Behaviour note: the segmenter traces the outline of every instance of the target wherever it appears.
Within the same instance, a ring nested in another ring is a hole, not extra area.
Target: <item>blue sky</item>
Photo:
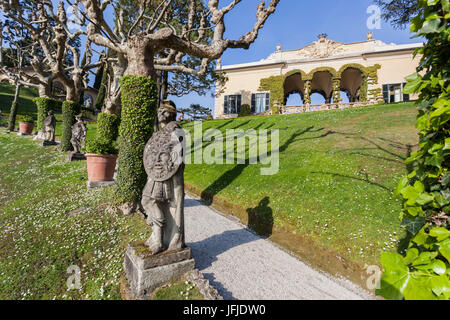
[[[403,30],[394,30],[388,22],[381,21],[381,29],[369,30],[367,26],[367,19],[371,16],[367,12],[367,8],[373,4],[373,0],[281,0],[275,13],[269,18],[257,39],[248,50],[238,49],[230,49],[225,52],[222,58],[222,65],[236,64],[260,60],[267,57],[275,50],[278,43],[282,45],[282,50],[298,49],[317,40],[317,35],[324,33],[328,34],[328,39],[346,43],[366,40],[366,34],[371,30],[374,34],[374,38],[384,42],[402,44],[420,42],[420,39],[410,39],[409,27]],[[256,20],[255,13],[259,0],[243,0],[229,15],[226,20],[226,37],[233,39],[238,38],[246,32],[251,29]],[[198,103],[205,107],[213,109],[214,101],[210,94],[203,96],[193,94],[181,98],[171,97],[176,103],[178,108],[188,107],[191,103]],[[313,103],[318,99],[317,95],[312,95]],[[225,4],[230,2],[221,0]]]

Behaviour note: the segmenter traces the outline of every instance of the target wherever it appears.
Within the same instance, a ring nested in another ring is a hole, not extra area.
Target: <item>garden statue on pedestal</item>
[[[185,246],[184,241],[184,168],[182,148],[182,129],[176,121],[177,111],[172,101],[165,101],[163,105],[158,109],[158,122],[161,127],[159,131],[155,132],[149,140],[144,150],[144,166],[148,176],[147,183],[143,191],[142,198],[142,205],[148,216],[147,223],[152,226],[152,234],[146,244],[154,255],[165,250],[176,250],[181,249]]]
[[[53,110],[49,110],[51,111],[48,111],[48,116],[44,119],[43,123],[44,127],[42,131],[43,133],[44,141],[40,144],[43,146],[47,146],[56,145],[55,138],[56,119],[53,114]]]
[[[174,103],[166,100],[158,110],[157,117],[161,129],[153,134],[146,144],[144,151],[144,166],[148,176],[146,185],[143,191],[141,204],[147,215],[147,223],[152,226],[152,236],[146,241],[139,241],[130,243],[125,256],[124,267],[132,295],[138,299],[147,299],[152,290],[164,283],[180,276],[194,269],[195,263],[191,257],[190,248],[185,246],[184,220],[184,163],[183,158],[184,136],[183,131],[175,120],[177,113]]]
[[[67,158],[67,161],[85,160],[86,159],[83,153],[80,152],[80,149],[85,146],[85,142],[87,131],[87,127],[82,118],[82,114],[75,116],[76,122],[72,127],[72,136],[70,140],[73,147],[73,152],[70,152]]]

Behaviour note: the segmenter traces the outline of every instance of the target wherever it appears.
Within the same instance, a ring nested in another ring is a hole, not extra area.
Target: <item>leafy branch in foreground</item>
[[[450,232],[449,228],[450,200],[450,124],[450,93],[449,84],[450,70],[449,66],[450,56],[450,28],[448,22],[450,15],[450,0],[418,0],[418,15],[411,20],[410,29],[416,35],[427,38],[424,47],[416,50],[415,55],[421,54],[422,56],[417,72],[407,78],[408,82],[405,88],[405,93],[420,93],[418,105],[419,110],[416,126],[419,132],[420,148],[405,161],[414,169],[399,182],[396,193],[403,196],[402,224],[408,232],[408,245],[405,256],[398,253],[384,253],[380,259],[385,270],[377,294],[389,299],[404,299],[408,300],[427,299],[435,299],[450,300]]]

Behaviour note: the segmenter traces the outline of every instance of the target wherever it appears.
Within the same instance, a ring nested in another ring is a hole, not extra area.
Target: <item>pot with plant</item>
[[[33,131],[34,127],[34,119],[30,116],[24,116],[20,119],[19,124],[19,133],[23,135],[31,135]]]
[[[88,177],[89,182],[100,182],[113,181],[114,174],[117,158],[118,150],[115,146],[114,142],[104,138],[96,137],[87,141],[85,149],[86,153],[85,156],[87,161],[87,165]]]

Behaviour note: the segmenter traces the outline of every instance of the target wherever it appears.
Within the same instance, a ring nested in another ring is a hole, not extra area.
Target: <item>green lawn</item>
[[[143,219],[137,216],[129,217],[107,212],[106,208],[111,198],[111,188],[100,190],[87,190],[86,185],[87,175],[84,161],[69,163],[65,161],[65,154],[57,151],[55,147],[48,147],[44,150],[29,137],[20,137],[15,134],[6,134],[4,127],[0,130],[0,299],[120,299],[118,281],[123,269],[123,255],[128,242],[144,239],[151,233]],[[81,269],[82,290],[67,290],[66,282],[70,275],[66,271],[73,264]],[[84,209],[81,213],[69,214],[78,209]]]
[[[393,196],[393,192],[400,178],[408,172],[403,161],[411,150],[417,147],[418,139],[415,123],[416,109],[412,103],[375,106],[352,109],[277,116],[240,118],[232,120],[219,120],[203,122],[203,129],[216,128],[223,132],[229,129],[278,129],[280,133],[280,166],[278,174],[271,176],[262,176],[259,168],[267,166],[245,164],[223,165],[191,164],[186,167],[185,180],[189,189],[209,200],[213,198],[220,208],[239,216],[241,220],[263,234],[270,235],[273,240],[307,256],[314,256],[301,246],[315,245],[328,251],[330,256],[337,255],[361,265],[379,264],[380,253],[384,250],[396,250],[399,241],[404,235],[398,218],[402,200]],[[298,236],[304,243],[289,239],[289,234]],[[185,128],[192,131],[192,124],[184,124]]]

